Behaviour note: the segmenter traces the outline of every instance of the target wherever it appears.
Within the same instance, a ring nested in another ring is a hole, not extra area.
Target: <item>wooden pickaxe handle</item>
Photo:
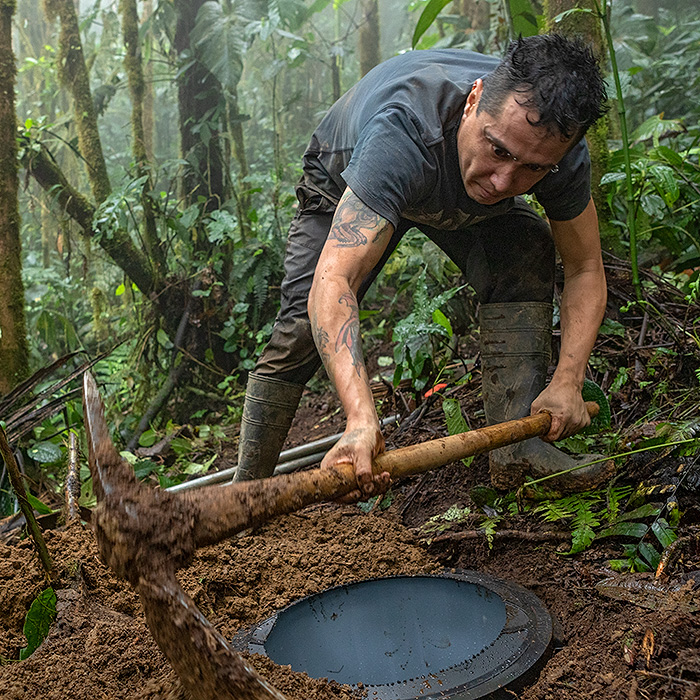
[[[450,436],[436,439],[386,452],[378,456],[374,463],[375,474],[386,470],[393,479],[421,473],[475,455],[524,440],[545,435],[549,432],[551,425],[551,415],[546,411],[537,414]],[[595,417],[600,409],[596,402],[586,402],[586,408],[591,418]]]
[[[339,464],[332,467],[282,475],[267,479],[236,483],[223,487],[210,487],[183,494],[200,512],[194,526],[196,546],[212,544],[245,529],[262,524],[273,517],[297,511],[310,504],[339,499],[357,489],[354,466],[350,464]],[[546,434],[551,427],[551,414],[543,412],[538,414],[451,436],[393,450],[379,455],[374,462],[374,473],[389,472],[392,479],[418,474],[487,451]],[[591,418],[598,414],[599,406],[592,402],[587,402],[586,407]]]

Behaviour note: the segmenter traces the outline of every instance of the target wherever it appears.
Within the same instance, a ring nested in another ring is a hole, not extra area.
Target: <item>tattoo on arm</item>
[[[354,295],[346,291],[337,302],[341,304],[345,303],[350,310],[350,315],[341,328],[335,343],[335,350],[337,354],[345,346],[350,352],[353,366],[357,373],[358,377],[362,377],[362,372],[364,365],[360,340],[359,317],[359,310]]]
[[[315,322],[312,325],[312,333],[319,353],[325,367],[328,368],[328,364],[330,359],[330,355],[327,346],[329,342],[329,336],[326,330]]]
[[[388,221],[370,209],[358,198],[348,190],[341,199],[336,214],[336,218],[329,234],[329,240],[337,241],[337,247],[357,247],[366,245],[368,241],[367,234],[373,233],[372,242],[376,243],[382,240],[386,233],[392,230],[392,226]]]

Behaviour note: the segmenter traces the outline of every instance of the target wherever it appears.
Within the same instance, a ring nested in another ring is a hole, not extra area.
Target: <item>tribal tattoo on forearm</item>
[[[368,241],[367,233],[373,232],[372,243],[379,242],[387,232],[391,230],[391,224],[382,217],[367,207],[352,192],[346,192],[340,200],[333,225],[329,234],[329,240],[335,240],[337,247],[346,248],[364,246]]]
[[[361,377],[364,364],[360,339],[359,314],[358,306],[354,295],[347,291],[339,298],[338,303],[347,305],[350,310],[350,315],[340,329],[335,345],[335,350],[337,354],[344,346],[348,349],[352,359],[352,363],[358,376]]]

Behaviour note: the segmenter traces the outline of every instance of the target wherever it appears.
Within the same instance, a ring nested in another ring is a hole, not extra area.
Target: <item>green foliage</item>
[[[458,400],[447,398],[443,400],[442,407],[445,417],[449,435],[454,435],[466,432],[470,429],[462,413],[460,404]],[[473,461],[474,455],[461,460],[465,467],[469,467]]]
[[[700,87],[700,10],[697,5],[674,11],[667,6],[658,8],[658,19],[639,13],[631,0],[623,0],[612,3],[612,24],[616,38],[616,49],[621,70],[626,77],[623,88],[632,126],[636,127],[648,119],[664,113],[672,118],[685,118],[697,124],[699,110],[698,103],[693,97]]]
[[[437,533],[442,532],[450,528],[455,524],[464,522],[471,516],[471,509],[468,507],[461,508],[455,503],[445,512],[433,516],[421,526],[421,530],[426,533]]]
[[[385,510],[390,507],[394,499],[394,494],[391,489],[384,494],[375,496],[366,501],[357,502],[358,508],[365,513],[376,510]]]
[[[572,533],[572,543],[567,555],[576,554],[588,548],[594,541],[609,537],[638,539],[634,545],[624,545],[625,559],[613,560],[610,564],[617,570],[650,570],[644,561],[657,560],[660,555],[653,545],[643,540],[651,531],[663,549],[676,539],[677,519],[673,527],[661,515],[664,509],[658,504],[650,503],[625,511],[623,504],[631,504],[632,486],[611,486],[605,491],[593,491],[542,502],[533,509],[546,522],[563,522],[570,528]],[[655,518],[650,525],[642,521],[650,518]]]
[[[434,297],[429,296],[426,281],[425,270],[422,270],[414,290],[413,310],[406,318],[396,324],[393,334],[395,366],[394,383],[396,387],[403,378],[410,378],[415,389],[419,391],[423,389],[431,378],[445,367],[451,352],[446,341],[452,337],[451,323],[439,308],[458,293],[462,287],[453,288]]]
[[[614,215],[613,222],[623,229],[623,210],[628,206],[632,206],[638,230],[638,242],[667,251],[674,259],[673,269],[679,271],[700,264],[700,234],[698,230],[700,219],[700,204],[697,193],[700,183],[700,170],[695,162],[695,139],[688,141],[683,137],[687,130],[680,122],[655,116],[640,126],[633,135],[636,144],[629,149],[631,168],[631,202],[625,202],[628,193],[622,149],[612,153],[608,172],[600,182],[607,189],[608,202]],[[660,143],[660,135],[679,133],[666,144]]]
[[[47,588],[38,595],[32,603],[25,618],[23,632],[27,640],[27,646],[20,650],[20,660],[25,660],[32,654],[45,639],[56,616],[56,605],[57,599],[53,588]]]
[[[603,430],[610,428],[611,422],[611,411],[609,401],[600,386],[591,380],[585,378],[582,389],[582,396],[584,401],[589,402],[595,402],[599,407],[599,414],[592,419],[591,424],[587,430],[588,433],[597,433]]]

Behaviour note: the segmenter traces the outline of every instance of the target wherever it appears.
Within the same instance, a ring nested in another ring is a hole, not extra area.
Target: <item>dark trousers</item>
[[[504,303],[528,301],[551,302],[553,294],[555,259],[555,250],[549,226],[523,199],[516,198],[514,206],[508,213],[484,220],[460,230],[444,231],[402,220],[397,227],[381,259],[359,287],[357,298],[361,300],[408,229],[415,226],[437,244],[461,270],[476,293],[480,303]],[[274,325],[271,338],[256,365],[255,373],[303,385],[312,377],[322,364],[313,340],[307,311],[308,297],[317,263],[332,223],[336,205],[301,185],[296,191],[300,204],[289,230],[285,261],[285,276],[281,286],[281,308]]]

